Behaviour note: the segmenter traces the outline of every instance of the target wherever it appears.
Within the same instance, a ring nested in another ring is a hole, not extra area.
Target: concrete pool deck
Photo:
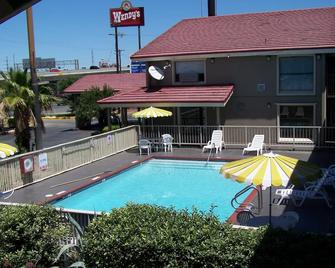
[[[0,202],[17,203],[33,203],[37,204],[44,203],[50,199],[46,195],[60,196],[71,189],[75,189],[89,182],[91,178],[98,176],[102,176],[111,172],[120,170],[134,164],[134,161],[143,161],[149,157],[146,155],[139,156],[137,148],[92,163],[25,187],[16,190],[12,196],[5,200],[0,197]],[[294,207],[290,202],[280,205],[272,205],[272,213],[273,217],[279,216],[286,211],[294,211],[299,214],[300,220],[294,230],[301,231],[331,233],[335,233],[335,208],[329,209],[323,200],[307,200],[301,208]],[[281,154],[294,157],[301,160],[313,162],[323,167],[327,167],[335,162],[335,151],[316,151],[312,152],[298,151],[275,151]],[[191,148],[174,148],[174,152],[154,152],[150,156],[160,158],[167,157],[189,159],[199,159],[206,160],[209,153],[202,153],[199,147]],[[213,154],[212,160],[222,161],[227,160],[234,160],[242,158],[241,150],[235,149],[224,150],[218,154]],[[263,208],[257,218],[256,225],[267,223],[269,212],[269,188],[263,192]],[[327,191],[335,205],[335,189],[327,188]],[[274,194],[276,188],[272,188],[272,202],[277,198]],[[251,155],[243,156],[248,157]]]

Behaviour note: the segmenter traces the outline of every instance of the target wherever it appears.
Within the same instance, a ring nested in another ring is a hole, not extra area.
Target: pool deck
[[[140,156],[137,149],[133,149],[92,163],[25,187],[16,190],[12,196],[6,200],[0,197],[0,202],[17,203],[32,203],[39,204],[44,203],[50,200],[46,195],[51,195],[56,198],[90,183],[92,178],[99,176],[109,175],[133,165],[135,161],[142,161],[148,158],[147,154]],[[278,206],[275,204],[272,205],[272,215],[274,218],[279,216],[286,211],[294,211],[299,214],[300,220],[294,229],[300,231],[330,233],[335,233],[335,208],[328,208],[326,204],[323,200],[307,200],[301,208],[294,207],[290,201]],[[327,151],[315,151],[311,152],[303,151],[275,151],[281,154],[312,162],[326,168],[331,164],[335,163],[335,150]],[[165,158],[175,158],[201,160],[206,160],[209,153],[202,153],[199,147],[191,148],[174,148],[174,152],[153,152],[150,157]],[[263,208],[260,213],[250,225],[257,226],[268,223],[269,207],[269,188],[263,192]],[[237,149],[229,149],[213,155],[210,159],[215,161],[234,160],[242,158],[241,150]],[[331,202],[335,204],[335,189],[331,188],[326,188],[327,192],[330,196]],[[274,194],[276,188],[272,188],[272,201],[276,201],[276,197]],[[251,202],[255,203],[255,199]],[[251,155],[242,157],[247,157]]]

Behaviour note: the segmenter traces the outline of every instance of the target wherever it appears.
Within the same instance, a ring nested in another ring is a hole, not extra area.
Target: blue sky
[[[109,9],[119,7],[122,1],[108,0],[43,0],[33,7],[36,51],[38,57],[54,57],[58,60],[79,59],[80,67],[92,65],[91,50],[93,50],[95,65],[102,59],[108,60],[112,63],[115,62],[114,45],[114,37],[107,34],[115,32],[109,25]],[[207,16],[207,0],[132,0],[133,6],[143,6],[145,10],[145,26],[141,28],[143,46],[184,18]],[[335,0],[217,0],[217,15],[261,12],[268,11],[297,9],[335,6]],[[7,57],[9,66],[13,66],[13,62],[21,62],[22,58],[28,58],[28,49],[25,11],[0,25],[0,69],[5,70]],[[129,65],[129,56],[138,49],[137,34],[137,27],[125,27],[118,30],[126,35],[119,39],[119,48],[124,50],[122,54],[122,62]]]

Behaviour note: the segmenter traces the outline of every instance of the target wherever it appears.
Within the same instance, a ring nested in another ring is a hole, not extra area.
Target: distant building
[[[36,68],[39,69],[47,69],[56,68],[56,59],[54,58],[44,58],[37,57],[36,60]],[[29,60],[30,59],[22,59],[23,69],[28,69],[30,67]]]

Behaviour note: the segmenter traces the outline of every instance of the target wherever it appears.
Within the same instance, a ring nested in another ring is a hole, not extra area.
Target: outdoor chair
[[[170,151],[172,152],[173,149],[172,146],[173,137],[169,134],[163,134],[162,137],[162,143],[164,147],[164,150],[165,152]]]
[[[218,151],[222,151],[222,147],[224,146],[223,138],[223,134],[222,130],[215,130],[212,132],[212,136],[211,139],[203,148],[202,152],[205,152],[206,148],[207,149],[211,150],[215,148],[216,149],[216,153],[218,153]]]
[[[242,156],[246,152],[256,151],[258,157],[259,153],[262,154],[264,145],[264,135],[255,135],[251,143],[248,143],[247,147],[243,149]]]
[[[138,148],[139,146],[139,152],[141,156],[142,154],[142,150],[146,150],[148,155],[151,153],[151,143],[150,141],[145,139],[141,139],[140,141],[139,139],[139,143]]]
[[[302,206],[306,199],[324,199],[329,208],[333,207],[329,200],[329,197],[327,193],[323,188],[325,181],[327,177],[327,173],[325,173],[320,179],[315,182],[305,184],[305,189],[303,190],[287,189],[277,189],[275,193],[275,194],[280,196],[280,202],[285,198],[291,199],[294,205],[298,207]]]

